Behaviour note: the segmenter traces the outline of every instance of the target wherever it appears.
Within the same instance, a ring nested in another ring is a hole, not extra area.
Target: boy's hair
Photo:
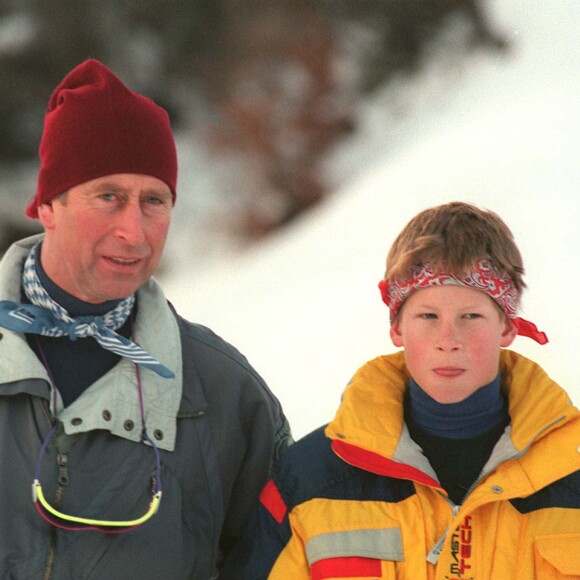
[[[410,276],[412,268],[426,263],[436,271],[446,272],[459,276],[468,273],[475,260],[488,260],[498,271],[509,275],[520,297],[526,285],[523,279],[524,269],[522,257],[510,230],[502,219],[494,212],[482,210],[472,205],[462,202],[453,202],[424,210],[416,215],[404,228],[394,242],[388,254],[385,280],[406,280]]]

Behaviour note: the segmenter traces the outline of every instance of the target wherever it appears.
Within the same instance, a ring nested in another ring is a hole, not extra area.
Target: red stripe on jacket
[[[384,457],[378,454],[350,444],[340,440],[334,440],[332,443],[332,448],[338,456],[351,465],[358,467],[375,474],[401,479],[409,480],[429,486],[441,489],[441,485],[437,481],[420,470],[413,467]]]
[[[331,578],[346,578],[377,577],[381,576],[381,560],[357,557],[337,557],[320,560],[314,563],[311,568],[311,576],[312,580],[323,580]]]
[[[284,519],[287,512],[287,507],[282,498],[278,489],[273,480],[269,480],[262,490],[259,501],[278,523],[281,524]]]

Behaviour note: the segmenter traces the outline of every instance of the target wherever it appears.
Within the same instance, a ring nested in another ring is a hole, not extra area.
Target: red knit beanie
[[[99,61],[91,59],[84,62],[71,71],[56,88],[50,98],[39,149],[40,167],[36,194],[26,210],[26,216],[38,219],[37,207],[72,187],[103,176],[124,173],[136,173],[157,177],[170,187],[175,201],[177,174],[177,155],[168,114],[151,100],[129,90],[120,79]]]

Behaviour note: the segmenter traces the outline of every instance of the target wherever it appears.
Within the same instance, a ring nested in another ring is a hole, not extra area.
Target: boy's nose
[[[457,327],[455,324],[448,322],[442,322],[437,343],[437,348],[443,351],[448,352],[459,350],[462,345]]]

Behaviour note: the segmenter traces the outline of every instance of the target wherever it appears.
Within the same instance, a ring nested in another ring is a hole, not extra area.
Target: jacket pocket
[[[310,568],[312,580],[324,580],[334,578],[346,578],[357,579],[361,578],[378,579],[394,577],[394,562],[403,561],[403,553],[401,533],[399,528],[384,528],[380,529],[362,529],[325,533],[311,538],[306,545],[306,554]],[[382,566],[385,561],[390,563],[387,567],[392,568],[392,574],[384,575],[388,571]]]
[[[556,535],[537,536],[534,541],[534,553],[536,578],[543,580],[571,580],[580,578],[580,534],[556,534]]]

